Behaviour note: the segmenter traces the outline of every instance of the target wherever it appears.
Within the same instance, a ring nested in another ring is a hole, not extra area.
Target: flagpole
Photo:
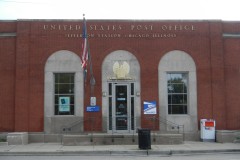
[[[83,45],[82,64],[83,71],[84,77],[84,81],[86,86],[87,68],[87,62],[89,59],[90,75],[90,87],[92,88],[90,88],[91,97],[93,97],[94,93],[94,87],[96,82],[93,74],[92,60],[91,57],[90,49],[88,41],[87,27],[86,23],[85,14],[83,14],[83,36],[84,40]]]
[[[82,52],[82,56],[81,58],[83,71],[84,81],[84,86],[86,86],[87,74],[87,68],[88,52],[88,48],[87,43],[88,45],[87,33],[87,29],[86,25],[85,14],[83,14],[83,21],[82,34],[83,42],[82,47],[83,51]]]
[[[95,96],[94,95],[94,87],[96,82],[94,77],[92,63],[92,58],[90,50],[89,43],[87,43],[88,57],[89,61],[90,73],[90,88],[91,86],[90,93],[91,97]],[[86,35],[87,37],[88,40],[88,35]]]
[[[88,46],[89,56],[88,54],[89,58],[90,72],[90,79],[91,93],[91,97],[95,96],[94,95],[94,87],[96,82],[93,74],[92,59],[90,52],[90,49],[88,44]]]

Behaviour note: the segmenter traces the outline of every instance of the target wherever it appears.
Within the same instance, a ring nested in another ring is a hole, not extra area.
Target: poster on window
[[[70,112],[70,97],[59,97],[59,112]]]
[[[157,114],[156,101],[144,101],[144,114]]]

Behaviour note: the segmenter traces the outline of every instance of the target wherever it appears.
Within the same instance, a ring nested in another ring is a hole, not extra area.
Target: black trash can
[[[151,149],[151,133],[150,129],[138,129],[138,139],[139,149]]]

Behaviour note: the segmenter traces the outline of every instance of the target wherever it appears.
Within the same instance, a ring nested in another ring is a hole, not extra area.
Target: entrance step
[[[72,146],[91,145],[137,145],[138,143],[138,136],[137,134],[133,135],[129,134],[113,134],[115,135],[107,134],[99,134],[79,135],[73,135],[67,134],[69,135],[63,135],[62,140],[63,145],[68,146]],[[183,134],[174,134],[162,133],[160,134],[151,134],[151,143],[152,145],[161,144],[182,144],[183,142]]]

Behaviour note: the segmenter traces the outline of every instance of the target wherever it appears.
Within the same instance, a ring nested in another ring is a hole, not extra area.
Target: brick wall
[[[225,111],[227,119],[227,127],[226,129],[234,130],[236,129],[240,129],[240,113],[239,111],[240,107],[240,102],[239,98],[240,92],[240,44],[240,38],[226,38],[228,37],[224,38],[224,61],[225,67],[224,65],[225,77],[225,93],[226,101],[225,105],[226,109]],[[233,34],[238,35],[240,32],[240,23],[238,22],[225,22],[223,26],[224,33]]]
[[[0,39],[0,78],[0,103],[1,101],[0,108],[0,114],[1,112],[0,121],[0,131],[14,131],[14,108],[15,102],[14,104],[15,80],[15,52],[16,37],[14,36],[1,36]],[[16,22],[10,21],[0,21],[0,34],[11,33],[15,33],[16,31]]]
[[[92,57],[94,74],[96,82],[94,94],[97,98],[97,105],[101,106],[102,93],[101,82],[101,66],[104,59],[111,52],[117,50],[126,50],[135,55],[139,62],[141,69],[141,105],[146,100],[158,100],[158,65],[162,56],[169,51],[174,50],[181,50],[190,54],[196,63],[197,71],[197,90],[198,112],[198,119],[205,118],[212,118],[217,120],[217,129],[239,129],[240,105],[239,97],[240,93],[239,79],[240,39],[231,39],[222,37],[223,32],[235,33],[239,33],[239,29],[240,23],[223,23],[220,21],[108,21],[104,20],[100,21],[88,21],[88,33],[95,36],[89,38],[90,44],[90,50]],[[0,124],[0,130],[17,131],[25,131],[38,132],[43,131],[44,103],[44,68],[47,58],[56,51],[61,50],[69,50],[76,53],[80,56],[82,50],[81,48],[82,38],[72,37],[82,33],[81,28],[81,21],[68,21],[58,20],[46,21],[42,20],[28,21],[21,20],[16,22],[0,22],[0,32],[13,32],[17,31],[17,37],[0,37],[0,55],[1,75],[1,94],[0,99],[2,103],[0,106],[1,113]],[[96,113],[84,113],[86,121],[90,117],[99,117],[99,120],[92,127],[100,132],[102,128],[101,123],[102,118],[101,111]],[[89,102],[90,92],[89,77],[88,82],[85,87],[85,107]],[[144,127],[149,125],[148,117],[142,114],[142,126]],[[164,34],[175,34],[176,37],[166,38]],[[163,37],[152,38],[151,35],[156,34],[157,32],[160,37],[162,33]],[[121,37],[104,37],[107,36],[113,36],[118,33]],[[85,130],[90,130],[89,126],[86,122]],[[193,31],[188,27],[194,25]],[[145,35],[150,34],[150,38]],[[158,123],[155,128],[158,129]],[[182,24],[182,28],[178,27]],[[160,28],[165,25],[165,28]]]

